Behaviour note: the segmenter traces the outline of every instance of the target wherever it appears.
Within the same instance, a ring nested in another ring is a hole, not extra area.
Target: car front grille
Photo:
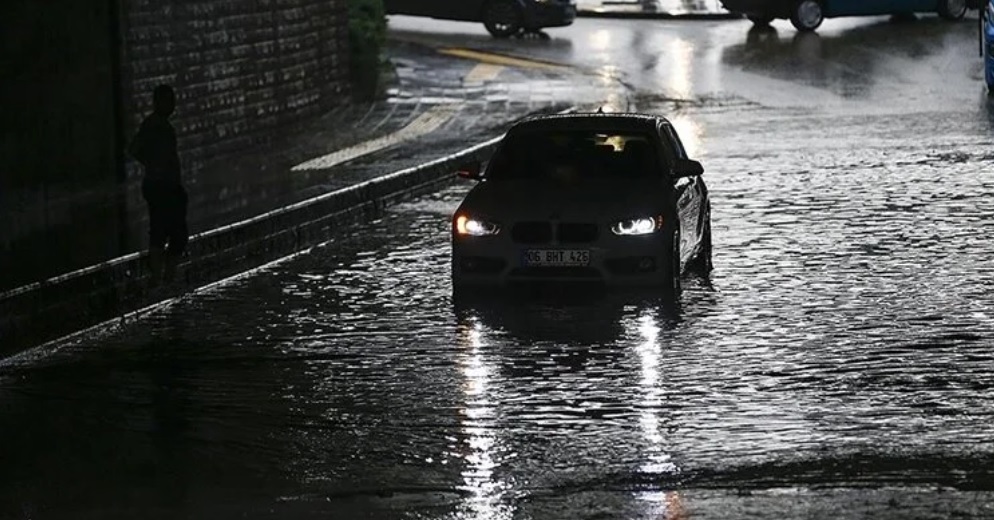
[[[533,245],[551,243],[554,237],[557,242],[565,244],[581,244],[594,242],[598,239],[599,233],[598,226],[594,223],[563,222],[555,226],[550,222],[535,221],[531,222],[520,222],[513,225],[511,232],[512,239],[515,243]],[[555,236],[552,235],[555,228]]]
[[[559,242],[569,244],[586,243],[595,242],[598,237],[598,229],[596,224],[590,223],[560,223],[557,232],[557,238]]]
[[[511,234],[512,240],[517,243],[526,244],[545,244],[551,242],[552,238],[552,227],[550,223],[546,222],[519,222],[512,227]]]

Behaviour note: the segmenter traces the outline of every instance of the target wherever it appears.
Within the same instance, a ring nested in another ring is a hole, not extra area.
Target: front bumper
[[[527,8],[525,11],[525,27],[535,30],[548,27],[561,27],[571,25],[575,20],[577,13],[575,4],[555,0],[547,2],[527,2]]]
[[[671,250],[660,233],[644,237],[604,237],[595,243],[585,244],[555,244],[529,245],[514,243],[505,237],[453,237],[452,272],[453,285],[457,287],[495,287],[547,283],[581,284],[614,287],[634,287],[663,286],[671,276],[668,267],[672,263],[667,252]],[[530,249],[553,250],[587,250],[591,254],[587,266],[554,267],[532,267],[524,263],[525,251]]]

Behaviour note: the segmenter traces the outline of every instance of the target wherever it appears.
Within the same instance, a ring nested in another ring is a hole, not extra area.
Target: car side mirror
[[[677,177],[693,177],[702,175],[704,171],[702,164],[696,160],[686,159],[677,159],[674,166],[674,172]]]
[[[477,161],[473,162],[464,164],[458,168],[456,173],[459,178],[474,180],[482,180],[481,169],[481,162]]]

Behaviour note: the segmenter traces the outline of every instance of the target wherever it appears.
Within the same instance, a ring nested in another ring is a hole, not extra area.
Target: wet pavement
[[[454,305],[448,275],[448,217],[468,187],[465,183],[389,210],[386,216],[307,254],[184,298],[135,323],[0,362],[0,517],[23,518],[716,518],[994,518],[994,266],[993,104],[984,97],[970,22],[949,25],[929,17],[908,25],[880,19],[830,21],[816,38],[798,38],[784,23],[758,35],[746,22],[679,24],[582,20],[547,41],[495,42],[471,25],[392,19],[394,36],[566,63],[582,77],[566,95],[582,99],[598,88],[605,105],[669,114],[692,153],[703,161],[712,198],[715,270],[709,280],[687,278],[680,305],[644,297],[593,296],[569,301],[537,299]]]
[[[725,14],[729,12],[724,9],[719,0],[577,0],[577,8],[582,14],[591,13],[634,13],[679,15],[698,15]]]

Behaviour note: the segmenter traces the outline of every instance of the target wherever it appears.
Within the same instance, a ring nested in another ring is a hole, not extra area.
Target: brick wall
[[[177,112],[173,122],[179,136],[185,179],[195,185],[197,173],[207,161],[243,150],[268,146],[276,136],[346,101],[348,91],[347,34],[347,0],[122,0],[123,66],[126,130],[130,137],[151,107],[151,91],[157,84],[168,83],[178,90]]]

